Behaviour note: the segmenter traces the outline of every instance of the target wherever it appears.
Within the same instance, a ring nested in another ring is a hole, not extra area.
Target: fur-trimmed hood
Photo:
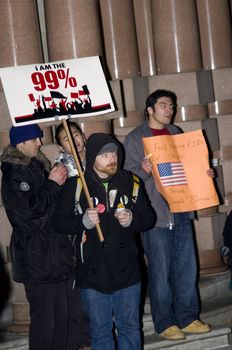
[[[11,146],[12,145],[9,145],[3,149],[3,153],[1,154],[0,159],[1,162],[5,162],[13,164],[24,165],[26,166],[30,164],[31,158],[26,156],[16,148]],[[50,162],[43,153],[40,150],[35,158],[36,159],[42,163],[45,167],[45,169],[49,172],[51,167],[51,163]]]

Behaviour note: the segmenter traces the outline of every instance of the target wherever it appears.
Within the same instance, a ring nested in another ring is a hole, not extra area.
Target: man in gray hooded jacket
[[[131,171],[140,177],[144,182],[146,190],[151,202],[157,213],[157,221],[156,226],[143,234],[143,240],[145,253],[148,261],[148,279],[151,310],[154,324],[157,331],[161,337],[171,340],[185,339],[185,333],[204,333],[210,330],[209,326],[203,323],[199,319],[199,303],[196,285],[197,269],[192,226],[191,220],[193,217],[192,213],[171,213],[167,203],[158,191],[154,182],[152,174],[152,165],[148,159],[144,157],[144,151],[142,141],[142,137],[147,137],[178,134],[182,131],[171,123],[176,107],[176,103],[177,99],[175,93],[165,90],[156,90],[147,97],[145,111],[146,121],[141,125],[134,129],[126,138],[124,144],[126,155],[125,168]]]

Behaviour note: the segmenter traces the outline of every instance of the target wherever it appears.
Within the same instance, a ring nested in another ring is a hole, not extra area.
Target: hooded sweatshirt
[[[104,243],[100,242],[95,227],[91,229],[85,229],[80,244],[80,255],[77,272],[77,280],[80,287],[85,288],[92,288],[104,293],[111,293],[116,290],[128,287],[140,281],[140,270],[136,240],[137,234],[141,231],[147,230],[154,225],[156,216],[150,205],[149,201],[145,193],[141,182],[137,177],[138,191],[136,195],[133,194],[134,182],[133,175],[127,171],[121,169],[122,157],[122,149],[120,144],[110,135],[99,133],[91,135],[87,141],[86,146],[86,165],[85,178],[94,207],[101,208],[99,215],[100,225],[104,238]],[[106,181],[99,178],[93,168],[96,157],[102,147],[109,143],[115,143],[118,147],[118,171]],[[119,223],[115,216],[115,210],[123,206],[131,211],[132,217],[132,221],[128,227],[122,227]],[[89,207],[84,194],[81,194],[80,202],[83,212]]]

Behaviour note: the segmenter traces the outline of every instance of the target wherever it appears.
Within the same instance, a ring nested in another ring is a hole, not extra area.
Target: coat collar
[[[13,147],[10,145],[8,145],[8,146],[4,148],[1,156],[0,157],[0,161],[3,162],[7,162],[13,164],[23,165],[26,166],[30,164],[32,158],[29,157],[24,155],[24,154],[14,147]],[[41,151],[39,151],[37,156],[33,159],[35,159],[39,161],[44,165],[46,170],[49,171],[51,166],[50,162],[46,157]]]

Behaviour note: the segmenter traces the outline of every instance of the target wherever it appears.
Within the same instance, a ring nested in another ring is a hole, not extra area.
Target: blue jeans
[[[157,332],[160,333],[172,325],[176,325],[182,328],[199,318],[199,304],[198,293],[196,284],[197,272],[195,249],[193,238],[192,222],[189,219],[180,221],[171,230],[159,227],[155,227],[148,231],[143,233],[144,250],[148,260],[148,281],[152,315],[155,326]]]
[[[117,334],[118,350],[141,350],[140,320],[139,319],[140,291],[141,289],[140,282],[130,287],[118,290],[110,294],[101,293],[92,289],[81,289],[81,295],[84,307],[89,317],[92,342],[91,341],[92,350],[115,350],[115,344],[112,331],[113,327],[113,318],[115,325]]]

